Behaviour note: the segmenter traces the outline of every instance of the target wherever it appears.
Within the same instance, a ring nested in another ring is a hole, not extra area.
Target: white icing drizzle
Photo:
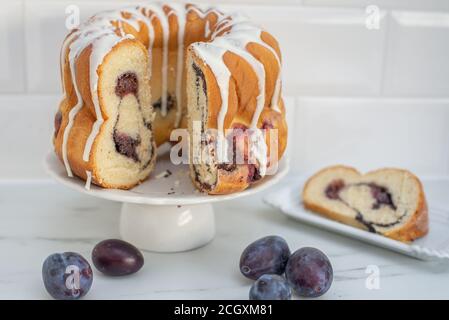
[[[125,39],[131,38],[131,36],[120,37],[115,34],[115,28],[111,25],[111,20],[115,20],[124,19],[120,11],[108,11],[97,15],[88,20],[81,28],[65,39],[61,55],[65,57],[66,49],[68,45],[69,55],[69,60],[71,76],[77,99],[77,104],[70,109],[68,123],[63,132],[62,153],[63,160],[68,176],[73,178],[73,175],[68,158],[67,144],[70,132],[75,118],[83,106],[83,101],[76,82],[76,75],[75,62],[80,53],[89,45],[93,43],[90,61],[90,82],[92,98],[97,119],[86,142],[83,154],[83,160],[88,162],[91,148],[95,139],[104,120],[99,106],[97,89],[98,79],[97,68],[101,64],[104,57],[117,43]],[[126,21],[136,29],[138,29],[138,24],[131,21]],[[120,32],[124,35],[123,24],[119,23]],[[62,56],[60,61],[66,61]]]
[[[126,39],[132,39],[133,35],[127,35],[124,37],[117,36],[115,33],[111,33],[94,40],[90,57],[90,89],[96,116],[96,120],[92,127],[91,133],[87,138],[83,154],[83,160],[87,162],[90,156],[90,152],[94,141],[99,132],[100,128],[104,121],[98,99],[98,76],[97,69],[102,63],[104,58],[116,44]]]
[[[213,12],[219,16],[222,15],[216,9],[210,8],[202,11],[198,8],[194,6],[190,6],[187,8],[185,4],[170,4],[171,10],[167,16],[168,17],[172,14],[176,15],[178,23],[178,33],[177,35],[178,39],[177,58],[176,93],[177,109],[175,121],[175,127],[178,127],[181,120],[182,114],[182,86],[184,66],[184,46],[185,32],[186,20],[187,14],[191,11],[196,12],[201,19],[204,19],[209,13]],[[207,28],[209,21],[206,21],[206,27]]]
[[[256,108],[250,125],[251,135],[250,153],[256,158],[259,163],[259,171],[262,176],[266,174],[267,158],[267,146],[261,130],[257,128],[258,121],[261,113],[265,105],[265,70],[263,64],[259,61],[247,51],[246,46],[250,43],[257,43],[270,50],[276,58],[280,67],[281,63],[279,58],[274,49],[264,42],[261,38],[262,29],[249,22],[244,16],[236,15],[230,20],[224,19],[218,22],[218,26],[212,37],[213,41],[210,43],[199,43],[192,45],[199,57],[211,68],[217,80],[220,91],[222,102],[218,116],[217,123],[217,128],[219,133],[218,142],[218,154],[221,154],[220,148],[225,147],[226,141],[221,142],[225,119],[228,109],[228,86],[230,78],[230,73],[223,59],[223,55],[228,51],[236,54],[242,57],[250,64],[258,79],[258,85],[259,93],[257,100]],[[278,75],[271,103],[272,108],[278,108],[278,103],[280,87],[280,75]],[[232,32],[226,32],[220,36],[217,36],[228,27],[232,27]]]
[[[212,70],[216,78],[220,93],[221,99],[221,103],[217,119],[217,129],[218,133],[217,142],[217,150],[218,160],[221,162],[227,162],[228,159],[226,151],[228,148],[228,144],[226,139],[224,136],[224,123],[228,108],[229,88],[229,83],[231,75],[230,71],[225,65],[222,58],[228,49],[217,46],[211,45],[211,43],[194,43],[194,49],[197,54]]]
[[[184,40],[185,36],[186,14],[187,16],[186,6],[183,4],[170,4],[172,10],[168,16],[169,16],[173,13],[177,16],[178,26],[178,32],[177,36],[178,42],[177,54],[176,81],[176,106],[177,106],[175,122],[175,127],[178,127],[181,119],[182,113],[182,86],[184,63]]]
[[[72,107],[69,113],[67,126],[65,128],[63,133],[62,152],[63,161],[66,168],[67,173],[69,177],[74,177],[68,160],[67,149],[67,144],[69,136],[75,117],[81,109],[83,105],[83,101],[76,82],[75,60],[84,49],[90,44],[93,39],[100,37],[111,32],[111,30],[106,28],[99,28],[87,27],[81,31],[76,31],[77,38],[70,43],[69,48],[69,62],[72,81],[77,99],[76,105]],[[72,39],[67,38],[66,41],[69,41],[74,38],[69,37]]]
[[[148,24],[147,25],[149,29],[149,45],[148,49],[149,61],[148,63],[149,67],[149,76],[151,80],[152,72],[152,64],[153,56],[152,52],[153,48],[155,35],[154,30],[154,28],[150,20]]]
[[[154,41],[155,36],[154,32],[154,28],[152,24],[152,20],[151,16],[148,16],[142,12],[146,12],[145,8],[139,7],[135,7],[131,8],[127,8],[122,10],[132,16],[124,21],[128,22],[136,31],[141,32],[140,28],[139,23],[140,22],[144,23],[147,28],[148,32],[148,56],[149,76],[151,79],[152,67],[152,52]]]
[[[61,76],[62,82],[63,98],[64,100],[67,96],[66,97],[65,78],[64,74],[65,72],[65,62],[67,50],[69,45],[72,41],[78,34],[78,32],[77,31],[73,31],[64,41],[60,54],[60,62]]]
[[[219,19],[225,16],[224,14],[217,9],[213,7],[207,7],[203,5],[195,4],[197,5],[192,5],[188,7],[187,12],[193,11],[194,12],[202,19],[203,19],[207,16],[212,13],[214,13]]]
[[[268,156],[267,154],[268,150],[266,143],[265,137],[262,130],[255,128],[250,131],[249,135],[250,143],[249,142],[250,148],[250,160],[253,156],[259,163],[259,173],[262,177],[265,176],[267,168]]]
[[[148,5],[147,10],[151,11],[151,15],[155,15],[158,19],[160,23],[162,30],[162,40],[163,44],[162,53],[162,69],[161,90],[162,88],[161,97],[161,114],[164,118],[167,114],[167,105],[168,71],[168,52],[169,30],[168,17],[165,13],[163,9],[163,5],[159,4],[152,5]]]
[[[270,51],[274,56],[278,64],[279,70],[275,85],[275,86],[270,105],[273,110],[280,112],[279,101],[281,86],[282,69],[280,57],[275,50],[261,39],[261,34],[263,30],[250,22],[245,16],[240,14],[236,14],[230,19],[226,17],[217,23],[217,27],[212,36],[212,40],[216,37],[227,28],[232,27],[232,34],[238,30],[250,33],[252,34],[250,42],[254,42],[262,46]]]
[[[204,37],[207,38],[209,37],[211,33],[209,21],[207,20],[205,24],[205,30]]]
[[[245,59],[251,66],[257,76],[259,93],[256,108],[251,123],[251,138],[254,142],[254,149],[250,150],[259,163],[259,170],[261,175],[265,175],[267,159],[267,147],[261,130],[257,128],[258,120],[265,104],[265,70],[263,64],[247,51],[246,46],[250,43],[256,43],[270,50],[276,58],[279,65],[279,71],[271,101],[271,107],[275,110],[280,111],[278,105],[281,86],[281,61],[275,50],[261,39],[262,29],[249,22],[247,18],[239,14],[231,16],[223,14],[215,9],[182,4],[172,4],[166,7],[171,10],[166,15],[163,4],[151,4],[140,7],[127,8],[117,11],[108,11],[94,16],[78,30],[67,37],[63,45],[60,58],[64,96],[65,96],[64,73],[65,53],[69,50],[69,61],[72,80],[77,98],[77,102],[69,113],[68,123],[64,131],[62,148],[63,160],[69,176],[73,176],[67,156],[67,142],[75,117],[82,107],[83,103],[80,93],[76,84],[75,61],[84,48],[92,43],[92,52],[90,58],[90,86],[96,117],[92,130],[86,142],[83,154],[83,160],[88,161],[92,146],[103,122],[97,91],[98,81],[97,69],[108,52],[119,42],[133,37],[124,31],[122,24],[126,23],[133,27],[136,31],[140,32],[140,22],[144,23],[148,30],[148,53],[150,76],[152,68],[152,52],[155,35],[153,23],[154,18],[158,19],[162,29],[162,36],[161,116],[167,116],[168,64],[169,16],[173,14],[177,17],[178,27],[178,43],[176,81],[176,93],[177,109],[175,125],[178,126],[182,116],[181,104],[182,100],[182,86],[185,48],[184,46],[186,19],[188,13],[193,10],[202,20],[211,13],[216,14],[218,21],[212,34],[209,20],[205,21],[204,35],[207,39],[210,35],[213,43],[197,43],[193,45],[195,51],[213,71],[216,77],[221,97],[221,105],[217,121],[218,132],[224,135],[224,123],[228,108],[229,82],[231,75],[223,60],[223,55],[228,51],[235,53]],[[217,141],[227,150],[227,142],[224,138]],[[86,171],[87,176],[91,180],[91,173]],[[230,28],[222,35],[218,37],[226,28]],[[117,28],[121,35],[114,33]],[[117,27],[111,25],[115,20]],[[126,19],[123,14],[128,12]]]
[[[90,190],[91,187],[92,175],[91,171],[87,171],[86,169],[86,179],[85,188],[86,190]]]

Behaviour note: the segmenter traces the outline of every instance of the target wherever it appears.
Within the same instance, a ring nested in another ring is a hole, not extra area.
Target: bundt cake
[[[54,147],[58,156],[64,164],[69,176],[77,176],[102,187],[128,189],[144,181],[150,174],[155,163],[157,146],[170,141],[171,134],[178,128],[189,129],[189,161],[192,180],[197,188],[210,194],[224,194],[242,190],[266,175],[271,168],[275,168],[286,147],[287,133],[284,104],[281,94],[281,56],[278,44],[274,37],[239,14],[226,14],[214,8],[203,8],[190,4],[150,4],[97,14],[67,36],[61,50],[61,73],[64,96],[55,117]],[[236,157],[240,150],[243,156]]]
[[[426,201],[421,182],[417,177],[408,171],[397,169],[384,169],[373,171],[363,175],[353,168],[342,166],[334,166],[323,169],[309,179],[304,186],[302,198],[305,207],[337,221],[389,237],[400,241],[407,242],[423,236],[428,232],[428,213]]]

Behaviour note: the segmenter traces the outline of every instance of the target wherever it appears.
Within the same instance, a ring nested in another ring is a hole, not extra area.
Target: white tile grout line
[[[425,96],[419,97],[395,96],[379,96],[375,95],[369,96],[333,95],[331,96],[327,95],[323,96],[315,95],[284,95],[284,99],[297,99],[298,101],[305,100],[314,101],[312,100],[321,101],[343,100],[347,101],[351,100],[361,102],[391,103],[401,102],[422,104],[431,103],[449,104],[449,92],[447,97],[429,97]],[[23,101],[28,102],[32,99],[38,99],[42,100],[49,99],[59,99],[62,95],[59,93],[28,93],[24,94],[18,93],[0,93],[0,103],[5,102],[21,102]]]
[[[449,138],[446,142],[445,154],[446,160],[446,169],[445,171],[448,176],[449,174]],[[449,130],[449,126],[447,126],[447,132],[448,130],[449,131]],[[448,135],[449,137],[449,132]]]
[[[26,0],[21,0],[22,12],[22,37],[23,47],[24,49],[22,54],[23,68],[23,91],[24,93],[28,93],[28,85],[29,87],[28,80],[28,75],[27,54],[27,34],[26,27],[28,23],[26,15]]]
[[[378,93],[380,97],[384,97],[385,91],[385,84],[387,69],[388,54],[390,46],[391,28],[392,19],[391,12],[387,11],[385,15],[385,23],[384,21],[385,26],[385,30],[383,42],[383,46],[382,59],[380,84]]]
[[[377,104],[382,103],[398,103],[429,104],[429,103],[433,104],[437,103],[442,104],[449,104],[449,97],[401,97],[379,96],[337,96],[339,95],[331,96],[303,95],[297,95],[296,98],[300,101],[311,101],[309,102],[317,101],[326,102],[338,100],[343,102],[348,101],[355,101],[365,103],[371,103],[376,102]]]

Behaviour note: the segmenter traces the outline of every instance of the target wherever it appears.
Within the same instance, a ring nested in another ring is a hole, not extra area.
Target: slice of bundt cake
[[[66,97],[61,104],[55,134],[55,145],[60,146],[56,150],[66,166],[69,175],[74,174],[109,188],[128,188],[137,184],[147,178],[154,164],[156,155],[152,127],[154,115],[150,101],[147,50],[140,42],[119,38],[113,34],[105,37],[101,37],[85,46],[80,43],[73,46],[70,53],[78,56],[77,61],[64,61],[65,68],[76,75],[76,80],[89,78],[91,82],[78,81],[77,86],[72,86],[70,77],[66,77]],[[84,100],[83,97],[92,97]]]
[[[389,237],[400,241],[407,242],[425,235],[428,231],[428,213],[426,201],[421,182],[417,177],[408,171],[397,169],[380,169],[363,175],[353,168],[342,166],[334,166],[323,169],[309,179],[305,184],[302,195],[304,206],[313,211],[317,212],[337,221]]]
[[[212,36],[215,40],[211,42],[198,42],[191,45],[187,53],[187,90],[188,126],[190,134],[190,163],[192,180],[199,189],[212,194],[220,194],[241,191],[261,179],[275,166],[285,150],[287,139],[287,127],[284,115],[285,111],[283,101],[279,95],[281,61],[278,43],[268,32],[262,30],[242,16],[236,15],[231,20],[220,23]]]

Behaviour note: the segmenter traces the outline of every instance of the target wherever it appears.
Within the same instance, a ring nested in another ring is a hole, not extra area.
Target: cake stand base
[[[153,205],[143,204],[123,203],[121,211],[120,232],[122,239],[133,244],[140,249],[156,252],[177,252],[191,250],[203,246],[212,240],[215,234],[215,222],[213,208],[211,204],[180,205]]]
[[[202,246],[213,240],[215,233],[215,224],[212,203],[235,199],[255,194],[279,182],[288,172],[288,159],[283,159],[280,163],[276,174],[267,176],[262,180],[242,192],[223,195],[213,195],[197,192],[190,178],[188,165],[176,165],[172,163],[168,152],[160,154],[153,174],[148,181],[137,186],[130,190],[106,189],[92,185],[87,189],[84,180],[68,177],[65,168],[52,151],[46,156],[45,163],[47,172],[60,183],[82,193],[99,198],[115,201],[122,203],[121,214],[121,219],[119,227],[122,239],[144,250],[159,252],[177,252],[191,250]]]

